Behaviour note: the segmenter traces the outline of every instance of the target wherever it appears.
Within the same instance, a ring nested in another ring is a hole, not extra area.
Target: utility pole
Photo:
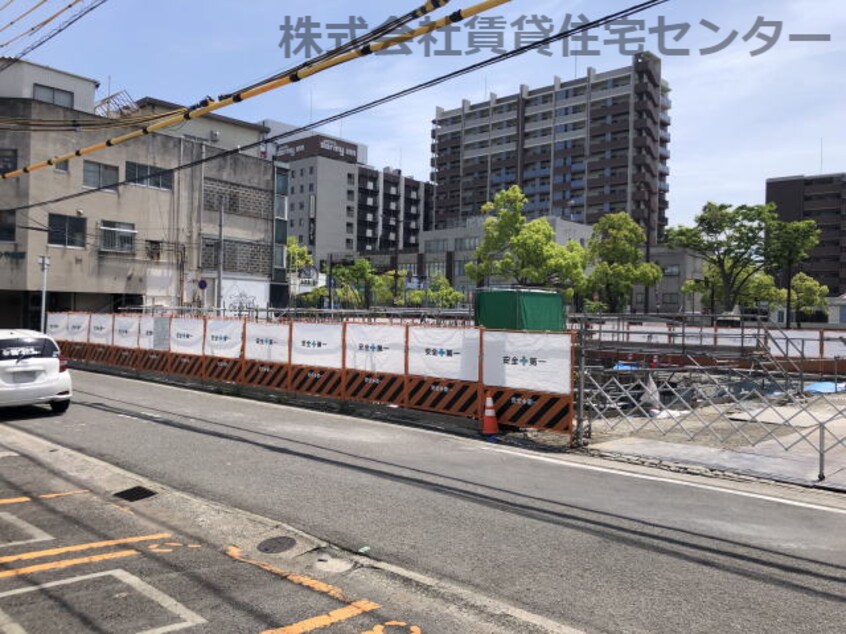
[[[222,288],[224,264],[224,241],[223,237],[224,221],[224,217],[226,202],[226,195],[221,193],[219,201],[218,238],[218,261],[217,282],[216,286],[217,294],[216,303],[219,311],[222,315],[224,308],[223,301],[223,292]]]
[[[47,274],[50,267],[50,257],[43,255],[39,257],[39,263],[41,268],[42,274],[41,305],[41,332],[46,333],[46,309],[47,287]]]

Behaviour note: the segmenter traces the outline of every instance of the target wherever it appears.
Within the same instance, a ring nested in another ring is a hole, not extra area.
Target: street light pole
[[[47,256],[39,256],[39,263],[41,267],[42,275],[41,304],[41,332],[46,333],[46,308],[47,286],[47,274],[50,267],[50,258]]]

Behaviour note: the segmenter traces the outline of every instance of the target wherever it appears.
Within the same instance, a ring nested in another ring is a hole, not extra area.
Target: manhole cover
[[[269,538],[261,543],[257,547],[260,552],[270,554],[281,553],[292,549],[297,543],[295,539],[287,536]]]
[[[143,486],[137,486],[115,493],[114,496],[129,502],[134,502],[149,498],[157,494],[156,492]]]

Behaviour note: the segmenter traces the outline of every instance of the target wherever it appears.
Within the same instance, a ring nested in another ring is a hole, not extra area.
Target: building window
[[[134,253],[135,249],[135,241],[136,233],[134,224],[130,223],[111,221],[102,221],[100,231],[100,251],[127,253]]]
[[[347,201],[351,201],[350,202],[355,200],[355,192],[352,190],[347,190]]]
[[[62,162],[54,164],[54,170],[67,174],[69,173],[69,161],[62,161]]]
[[[84,248],[86,245],[86,233],[87,223],[85,218],[50,213],[48,219],[48,244],[53,246],[70,247],[77,247]]]
[[[16,210],[0,210],[0,241],[9,242],[14,242],[16,237]]]
[[[663,293],[662,298],[662,303],[667,304],[679,304],[679,294],[675,293]]]
[[[476,237],[472,237],[456,238],[455,243],[455,251],[474,251],[479,247],[480,239],[477,235]]]
[[[448,251],[448,239],[444,238],[444,239],[429,240],[425,241],[424,246],[424,252],[429,253],[440,253]]]
[[[353,239],[347,237],[346,242],[346,247],[349,251],[354,249],[354,243]]]
[[[351,186],[355,185],[355,178],[354,174],[348,172],[347,177],[347,184]]]
[[[17,149],[0,149],[0,174],[2,174],[13,171],[17,169]]]
[[[74,108],[74,95],[72,92],[38,84],[34,84],[33,89],[33,99],[39,101],[52,104],[63,107],[70,108]]]
[[[680,276],[680,265],[668,265],[663,268],[663,276]]]
[[[430,261],[432,262],[427,262],[426,267],[427,276],[430,280],[437,275],[446,276],[446,261]]]
[[[314,185],[313,183],[309,183],[308,187],[308,191],[311,193],[315,192],[314,191]]]
[[[113,191],[117,190],[118,175],[119,171],[117,167],[89,161],[84,161],[83,172],[83,185],[87,187],[107,189]]]
[[[157,188],[169,190],[173,190],[173,172],[165,171],[159,167],[131,162],[126,162],[126,179],[137,185]]]
[[[299,188],[299,193],[302,194],[304,193],[304,185],[300,185]]]
[[[349,234],[353,234],[354,232],[354,224],[349,222],[347,223],[346,224],[346,233]]]
[[[347,217],[351,218],[355,217],[355,211],[354,207],[350,206],[346,206],[346,213]]]

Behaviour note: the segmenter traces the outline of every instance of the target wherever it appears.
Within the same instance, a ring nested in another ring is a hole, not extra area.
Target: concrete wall
[[[18,61],[0,73],[0,97],[32,99],[34,83],[71,92],[74,96],[74,109],[82,112],[93,113],[95,101],[95,93],[99,83],[95,80],[71,74],[47,67],[24,61]]]

